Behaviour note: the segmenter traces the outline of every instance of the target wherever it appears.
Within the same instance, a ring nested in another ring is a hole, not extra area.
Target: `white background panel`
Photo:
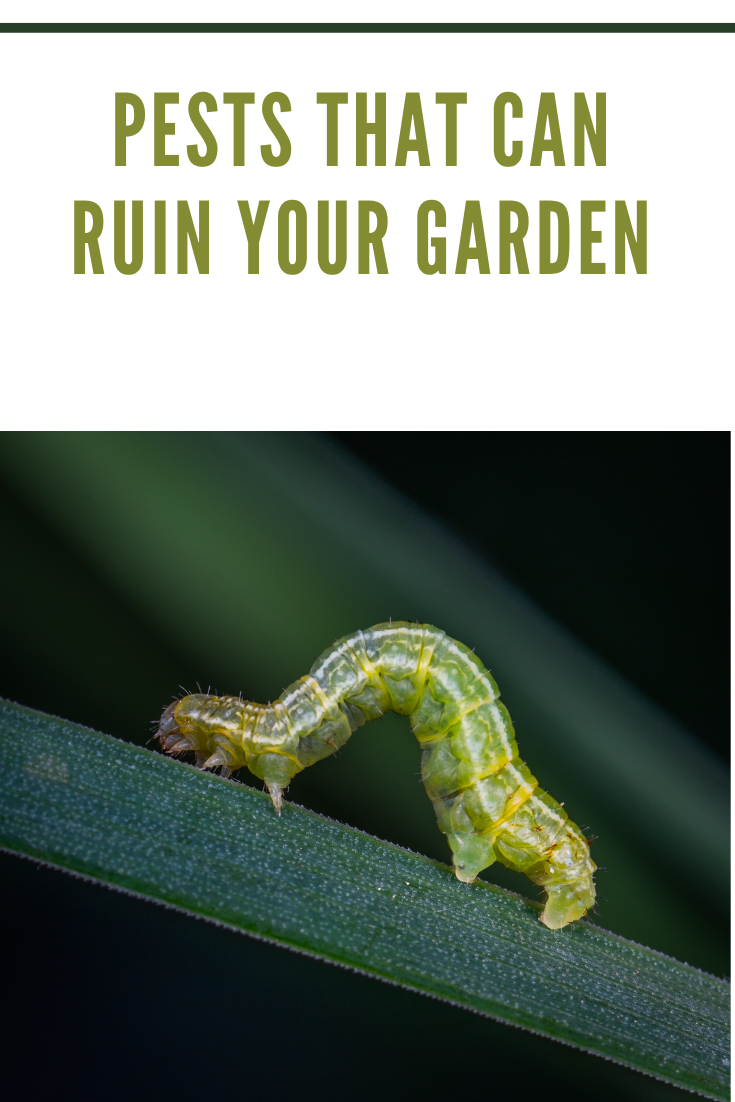
[[[339,424],[359,428],[726,428],[732,291],[732,37],[724,35],[348,35],[107,35],[6,35],[0,42],[6,153],[3,286],[5,365],[1,373],[2,427],[324,428]],[[172,212],[178,199],[211,202],[211,274],[176,275]],[[615,199],[649,201],[648,275],[613,274],[613,212]],[[387,92],[388,167],[354,166],[355,91]],[[573,95],[607,92],[607,167],[573,165]],[[565,273],[538,275],[538,200],[563,201],[571,215],[571,257]],[[498,275],[498,203],[502,198],[523,202],[530,212],[528,276]],[[113,266],[113,205],[115,199],[143,199],[145,253],[141,273],[124,277]],[[416,264],[416,209],[424,199],[439,199],[447,209],[448,275],[425,276]],[[326,276],[316,265],[317,200],[348,202],[348,263],[342,275]],[[375,199],[388,209],[387,276],[357,274],[357,203]],[[73,274],[73,202],[93,199],[106,215],[101,243],[105,276]],[[277,267],[277,207],[288,198],[302,201],[308,212],[308,263],[302,275],[288,276]],[[464,204],[470,198],[482,203],[492,275],[452,274]],[[404,93],[421,92],[432,166],[394,166]],[[524,140],[523,160],[515,168],[501,168],[493,158],[492,111],[495,96],[508,89],[522,97],[525,118],[509,123],[509,137]],[[556,93],[567,164],[556,168],[547,153],[540,168],[529,164],[539,93]],[[186,114],[189,96],[204,90],[214,94],[220,109],[206,117],[220,144],[216,163],[201,169],[187,162],[186,144],[199,140]],[[294,147],[288,165],[274,169],[261,162],[259,147],[275,141],[260,116],[260,102],[271,90],[288,94],[293,110],[281,118]],[[146,126],[128,142],[128,167],[114,165],[114,92],[136,92],[147,106]],[[579,274],[579,200],[606,200],[607,212],[594,217],[604,236],[593,257],[607,262],[607,275]],[[180,167],[153,167],[153,94],[178,91],[181,104],[166,111],[177,128],[166,149],[181,156]],[[271,200],[261,244],[261,274],[248,276],[246,242],[236,200]],[[444,165],[444,108],[433,103],[436,91],[466,91],[469,104],[459,108],[459,166]],[[340,166],[326,167],[325,108],[315,103],[318,91],[347,91],[350,103],[340,108]],[[253,91],[257,104],[246,109],[246,166],[232,165],[232,109],[221,104],[224,91]],[[169,264],[166,276],[153,274],[153,203],[169,200]]]
[[[510,23],[557,22],[613,23],[715,22],[732,20],[731,0],[638,0],[591,3],[587,0],[527,0],[521,5],[498,0],[455,0],[450,9],[443,0],[374,0],[370,5],[346,4],[341,0],[281,0],[276,4],[263,5],[262,0],[209,0],[205,9],[195,0],[127,0],[126,4],[110,3],[101,6],[98,0],[32,0],[26,3],[5,4],[4,20],[20,22],[237,22],[276,23],[301,22],[376,23],[427,22],[489,22]]]

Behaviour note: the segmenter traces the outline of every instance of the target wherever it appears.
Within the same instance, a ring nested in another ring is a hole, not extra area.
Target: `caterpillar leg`
[[[571,882],[545,885],[547,893],[547,902],[539,920],[550,929],[559,929],[576,920],[584,917],[595,901],[595,890],[591,875]]]
[[[283,800],[283,788],[277,784],[268,784],[267,786],[275,810],[280,818]]]
[[[496,858],[491,840],[479,835],[446,834],[453,856],[453,865],[456,878],[465,883],[472,883],[479,873],[494,863]]]
[[[578,826],[568,819],[562,807],[546,793],[533,795],[511,818],[496,837],[495,850],[498,859],[509,867],[525,873],[529,879],[546,890],[547,900],[539,920],[551,929],[559,929],[583,917],[595,902],[594,872],[596,867],[590,856],[589,845]]]

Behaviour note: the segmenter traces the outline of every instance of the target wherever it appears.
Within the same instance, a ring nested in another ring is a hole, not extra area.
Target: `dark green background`
[[[295,1091],[307,1097],[419,1096],[440,1099],[463,1083],[481,1098],[514,1091],[593,1092],[599,1097],[672,1098],[679,1092],[603,1062],[459,1011],[3,856],[3,943],[8,951],[13,1013],[5,1065],[13,1099],[55,1095],[226,1099]],[[334,433],[331,463],[363,462],[437,518],[720,756],[727,752],[729,437],[723,433],[477,433]],[[292,572],[272,618],[276,635],[296,603],[315,626],[314,639],[285,640],[279,665],[266,629],[250,654],[227,662],[217,657],[217,607],[206,625],[188,612],[185,595],[174,622],[121,579],[131,523],[145,542],[145,510],[127,501],[128,530],[117,542],[123,566],[112,569],[93,543],[95,527],[108,521],[77,498],[86,490],[53,462],[64,442],[6,436],[0,443],[0,608],[0,695],[142,743],[153,720],[181,684],[203,683],[264,699],[277,694],[336,634],[367,624],[343,623],[337,600],[318,572],[348,576],[328,544],[294,529],[287,562],[261,561],[243,545],[242,565],[258,598],[258,579],[281,568]],[[290,797],[380,835],[447,860],[421,788],[392,800],[391,780],[372,775],[364,746],[379,747],[409,769],[415,747],[392,719],[356,737],[339,757],[298,778]],[[640,931],[625,928],[612,899],[602,924],[653,943],[721,974],[727,966],[726,916],[682,875],[679,889],[699,922],[667,932],[665,915],[642,914]],[[156,439],[172,472],[190,480],[203,532],[223,522],[192,474],[204,439],[179,435]],[[148,444],[135,434],[124,442],[122,462],[147,462]],[[389,592],[384,616],[428,618],[421,608],[398,608]],[[173,525],[169,538],[184,547],[197,535]],[[95,438],[85,438],[85,463],[94,463]],[[469,1080],[457,1071],[469,1058],[477,1073]],[[311,512],[318,513],[320,491],[311,484]],[[502,881],[529,894],[525,881]]]

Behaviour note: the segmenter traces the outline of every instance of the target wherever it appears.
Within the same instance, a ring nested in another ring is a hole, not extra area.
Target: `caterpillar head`
[[[181,734],[180,727],[175,715],[176,708],[179,702],[175,700],[164,710],[154,737],[158,738],[163,749],[172,752],[179,752],[174,750],[177,743],[185,737]]]
[[[156,734],[164,750],[171,754],[180,754],[194,750],[197,766],[204,768],[220,768],[229,775],[232,765],[232,756],[222,744],[221,731],[221,699],[203,694],[192,694],[168,706],[163,713]],[[219,729],[213,731],[209,718],[218,705],[220,714]]]

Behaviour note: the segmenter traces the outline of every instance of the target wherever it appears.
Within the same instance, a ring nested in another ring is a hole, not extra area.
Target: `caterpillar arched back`
[[[337,751],[358,727],[390,710],[407,716],[422,749],[422,780],[452,851],[455,876],[468,883],[496,861],[525,874],[548,893],[541,921],[554,930],[584,916],[596,899],[588,841],[555,800],[541,789],[518,753],[513,727],[492,677],[473,652],[432,625],[398,622],[378,625],[340,639],[317,659],[308,675],[291,684],[273,704],[260,705],[229,696],[189,695],[167,707],[157,733],[163,747],[175,755],[192,749],[201,768],[220,768],[225,775],[244,766],[266,783],[277,812],[281,810],[283,789],[298,772]]]

